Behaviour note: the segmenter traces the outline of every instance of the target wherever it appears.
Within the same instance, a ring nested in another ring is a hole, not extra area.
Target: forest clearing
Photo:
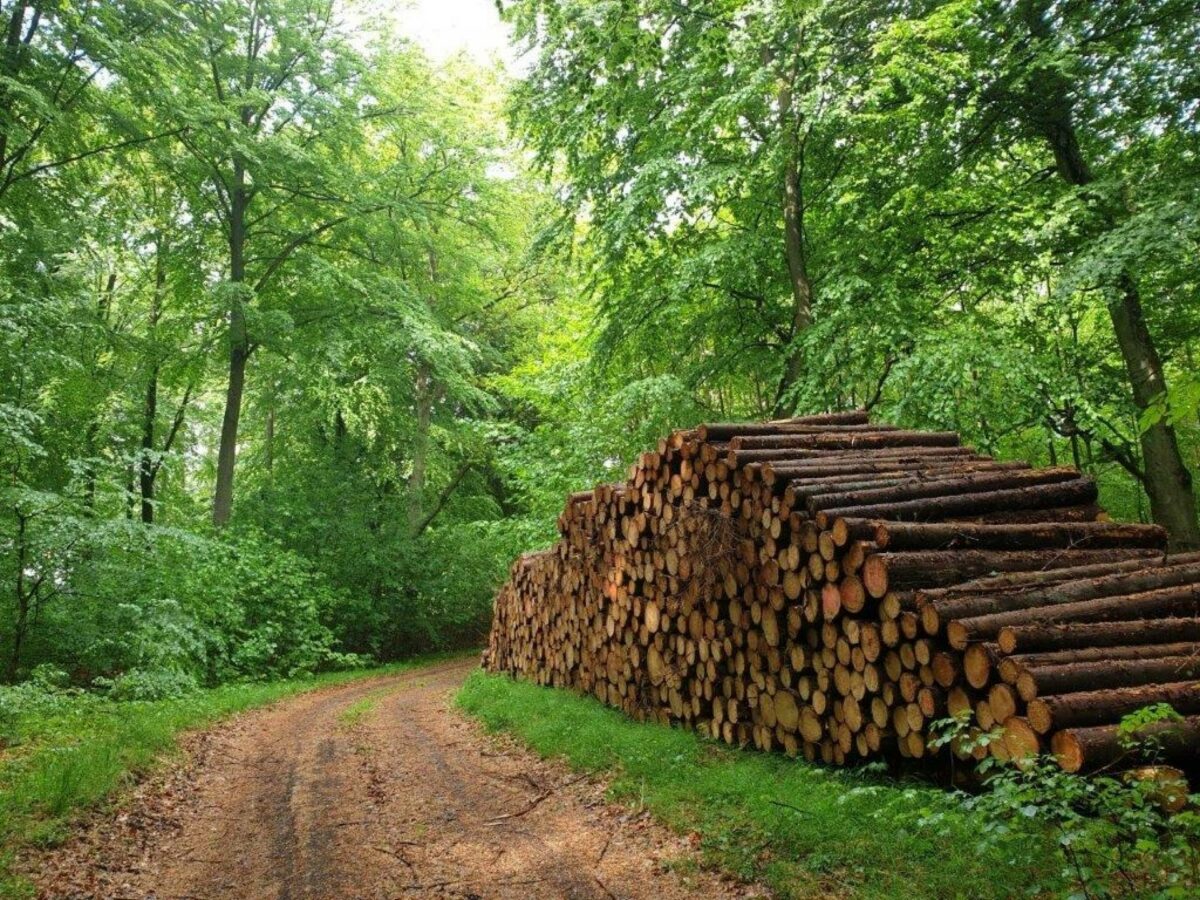
[[[1200,13],[1184,0],[0,0],[0,897],[974,896],[1189,897],[1200,891],[1200,652]]]

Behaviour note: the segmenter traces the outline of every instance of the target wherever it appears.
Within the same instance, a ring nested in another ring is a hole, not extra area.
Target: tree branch
[[[442,491],[431,509],[414,527],[410,536],[415,539],[423,533],[441,511],[450,498],[457,489],[474,464],[470,462],[462,464],[452,479]]]

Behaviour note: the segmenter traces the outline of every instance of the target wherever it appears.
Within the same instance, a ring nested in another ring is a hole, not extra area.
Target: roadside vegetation
[[[762,882],[785,898],[846,897],[866,898],[927,897],[1007,898],[1016,896],[1111,897],[1193,897],[1200,882],[1200,817],[1193,811],[1167,816],[1153,787],[1114,779],[1070,776],[1051,766],[996,771],[989,790],[976,795],[950,792],[922,780],[895,780],[878,765],[852,770],[827,768],[778,755],[744,752],[699,738],[689,731],[633,722],[594,699],[476,671],[458,694],[458,705],[490,730],[511,733],[543,756],[563,757],[573,768],[609,779],[612,799],[647,810],[681,833],[696,833],[706,860],[746,879]]]

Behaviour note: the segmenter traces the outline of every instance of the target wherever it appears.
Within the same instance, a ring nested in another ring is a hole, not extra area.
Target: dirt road
[[[97,822],[59,851],[34,862],[41,897],[75,897],[312,900],[316,898],[619,898],[750,897],[755,891],[698,869],[690,845],[640,814],[604,802],[603,787],[539,759],[505,739],[491,737],[451,708],[451,695],[475,663],[462,661],[311,693],[244,715],[211,732],[188,738],[189,761],[141,787],[121,814]]]

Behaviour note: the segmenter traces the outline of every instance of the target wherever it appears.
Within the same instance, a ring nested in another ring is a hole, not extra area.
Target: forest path
[[[186,741],[188,761],[142,786],[120,814],[98,821],[58,851],[34,862],[40,897],[78,897],[310,900],[317,898],[624,898],[745,897],[755,892],[697,868],[691,845],[642,815],[604,801],[603,786],[540,759],[506,739],[490,736],[451,707],[453,693],[477,663],[466,659],[313,692],[244,715]],[[689,865],[663,865],[683,858]]]

